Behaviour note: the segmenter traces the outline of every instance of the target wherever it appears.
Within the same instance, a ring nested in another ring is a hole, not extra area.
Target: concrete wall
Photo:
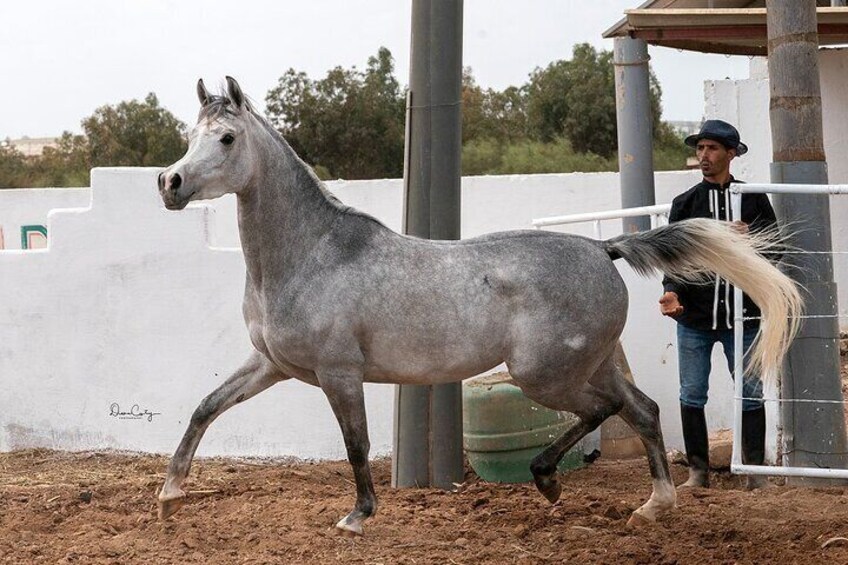
[[[176,213],[164,210],[155,191],[155,169],[98,169],[93,172],[91,189],[0,191],[0,227],[4,228],[6,249],[0,256],[0,450],[37,446],[65,449],[115,448],[168,453],[176,446],[197,403],[239,365],[250,349],[240,310],[244,271],[235,219],[235,200],[230,196]],[[345,453],[339,430],[321,392],[301,383],[289,381],[228,412],[212,425],[198,452],[203,455],[243,455],[342,458]],[[533,218],[620,208],[618,175],[611,173],[590,174],[463,178],[462,235],[468,237],[505,229],[528,228]],[[638,279],[627,266],[618,264],[630,291],[629,319],[622,340],[638,385],[660,404],[667,447],[681,447],[677,397],[677,360],[674,322],[658,315],[659,279]],[[737,124],[751,152],[734,164],[736,175],[750,181],[767,181],[770,158],[767,77],[755,61],[753,78],[745,81],[719,81],[706,84],[707,117],[721,117]],[[848,91],[845,50],[822,53],[825,136],[832,182],[848,183],[848,166],[843,159],[848,132],[844,93]],[[329,182],[330,189],[344,202],[371,213],[397,231],[401,224],[403,190],[399,180]],[[390,452],[393,390],[391,386],[369,386],[366,393],[373,455]],[[708,415],[711,427],[730,427],[732,382],[717,349]],[[663,203],[700,180],[697,172],[657,173],[657,203]],[[847,250],[846,197],[832,197],[834,248]],[[48,233],[49,249],[20,251],[20,228],[42,224]],[[845,261],[836,260],[839,289],[848,288]],[[603,237],[620,234],[620,220],[604,222]],[[591,235],[589,224],[568,228],[573,232]],[[136,405],[141,418],[125,417]],[[841,313],[848,301],[840,290]]]
[[[0,251],[0,378],[4,392],[0,397],[0,450],[37,446],[65,449],[114,448],[167,453],[174,449],[196,404],[241,363],[250,349],[240,310],[245,270],[238,244],[233,197],[195,205],[177,213],[164,210],[155,191],[155,169],[95,169],[91,189],[0,191],[0,223],[13,231],[21,224],[44,224],[49,234],[49,249]],[[198,453],[206,455],[290,455],[319,458],[344,457],[344,447],[334,419],[320,391],[298,382],[284,383],[223,415],[210,429]],[[617,174],[594,174],[467,178],[463,184],[463,235],[467,237],[501,229],[527,228],[534,217],[619,207]],[[658,280],[633,282],[633,304],[625,340],[635,374],[646,391],[663,402],[672,446],[676,443],[674,324],[656,314]],[[396,230],[401,225],[403,185],[397,180],[331,183],[331,189],[345,202],[372,213]],[[388,454],[391,444],[392,386],[368,386],[367,394],[373,453]],[[697,181],[696,172],[658,174],[658,188],[664,199]],[[620,233],[620,221],[605,222],[605,237]],[[135,405],[144,418],[127,418]],[[575,228],[589,234],[589,225]]]
[[[27,248],[27,241],[31,244],[30,248],[46,248],[47,240],[37,236],[46,231],[47,215],[51,209],[86,206],[91,199],[90,188],[73,188],[69,189],[44,189],[0,190],[0,250]]]

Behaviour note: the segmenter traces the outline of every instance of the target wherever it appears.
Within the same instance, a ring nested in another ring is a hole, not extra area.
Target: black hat
[[[707,120],[703,124],[699,133],[688,136],[685,140],[685,144],[694,148],[701,139],[707,139],[719,142],[727,148],[731,149],[735,149],[739,156],[743,155],[748,151],[748,147],[740,141],[740,135],[736,128],[730,124],[721,120]]]

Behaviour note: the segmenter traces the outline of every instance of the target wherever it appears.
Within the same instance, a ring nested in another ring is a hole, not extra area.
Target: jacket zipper
[[[720,277],[716,275],[714,294],[713,315],[713,320],[712,329],[717,330],[717,321],[718,309],[719,293]],[[718,192],[712,189],[709,190],[710,197],[710,204],[715,220],[719,221],[718,200]]]
[[[730,301],[730,286],[729,282],[725,281],[725,308],[727,329],[731,329],[732,325],[729,305]],[[725,189],[724,197],[725,195],[725,214],[728,221],[732,221],[729,197],[729,191]]]

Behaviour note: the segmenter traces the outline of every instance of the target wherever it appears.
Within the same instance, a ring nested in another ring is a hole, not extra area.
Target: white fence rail
[[[594,227],[594,234],[596,239],[602,239],[601,221],[633,217],[650,216],[652,229],[667,222],[668,216],[671,206],[670,204],[648,206],[605,211],[539,218],[532,220],[532,225],[538,229],[545,227],[578,223],[592,222]]]
[[[744,324],[742,290],[734,288],[734,336],[735,340],[734,353],[734,410],[731,472],[740,474],[803,477],[808,478],[848,478],[848,469],[818,468],[789,466],[775,467],[771,466],[743,464],[741,456],[742,411],[744,397],[743,390],[743,338]],[[731,204],[732,218],[741,217],[742,193],[796,194],[848,194],[848,185],[767,184],[731,184]],[[845,404],[846,401],[793,399],[779,398],[777,402],[799,402],[836,403]],[[839,315],[814,316],[840,318]]]
[[[814,468],[803,467],[752,465],[743,464],[741,460],[741,443],[743,384],[743,378],[734,378],[733,445],[731,468],[733,473],[778,476],[790,476],[814,478],[848,478],[848,469]],[[652,228],[666,223],[671,206],[666,204],[651,206],[539,218],[532,221],[532,225],[537,228],[592,222],[594,226],[594,234],[597,239],[602,239],[601,221],[650,215]],[[848,194],[848,185],[818,185],[750,183],[748,184],[733,184],[731,188],[732,218],[740,217],[742,193],[801,194]],[[741,375],[743,366],[743,303],[741,290],[735,288],[735,346],[734,375]],[[798,399],[777,399],[781,402],[794,402]],[[812,402],[831,403],[835,401],[821,400]],[[835,315],[831,317],[839,318],[844,316]]]

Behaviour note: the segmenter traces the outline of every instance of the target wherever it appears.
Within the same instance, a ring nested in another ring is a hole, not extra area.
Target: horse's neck
[[[340,213],[340,206],[324,191],[319,182],[290,148],[284,146],[282,155],[275,149],[273,154],[262,157],[263,171],[254,184],[238,195],[238,219],[241,241],[248,273],[254,285],[280,284],[301,265],[310,251],[330,228]]]

